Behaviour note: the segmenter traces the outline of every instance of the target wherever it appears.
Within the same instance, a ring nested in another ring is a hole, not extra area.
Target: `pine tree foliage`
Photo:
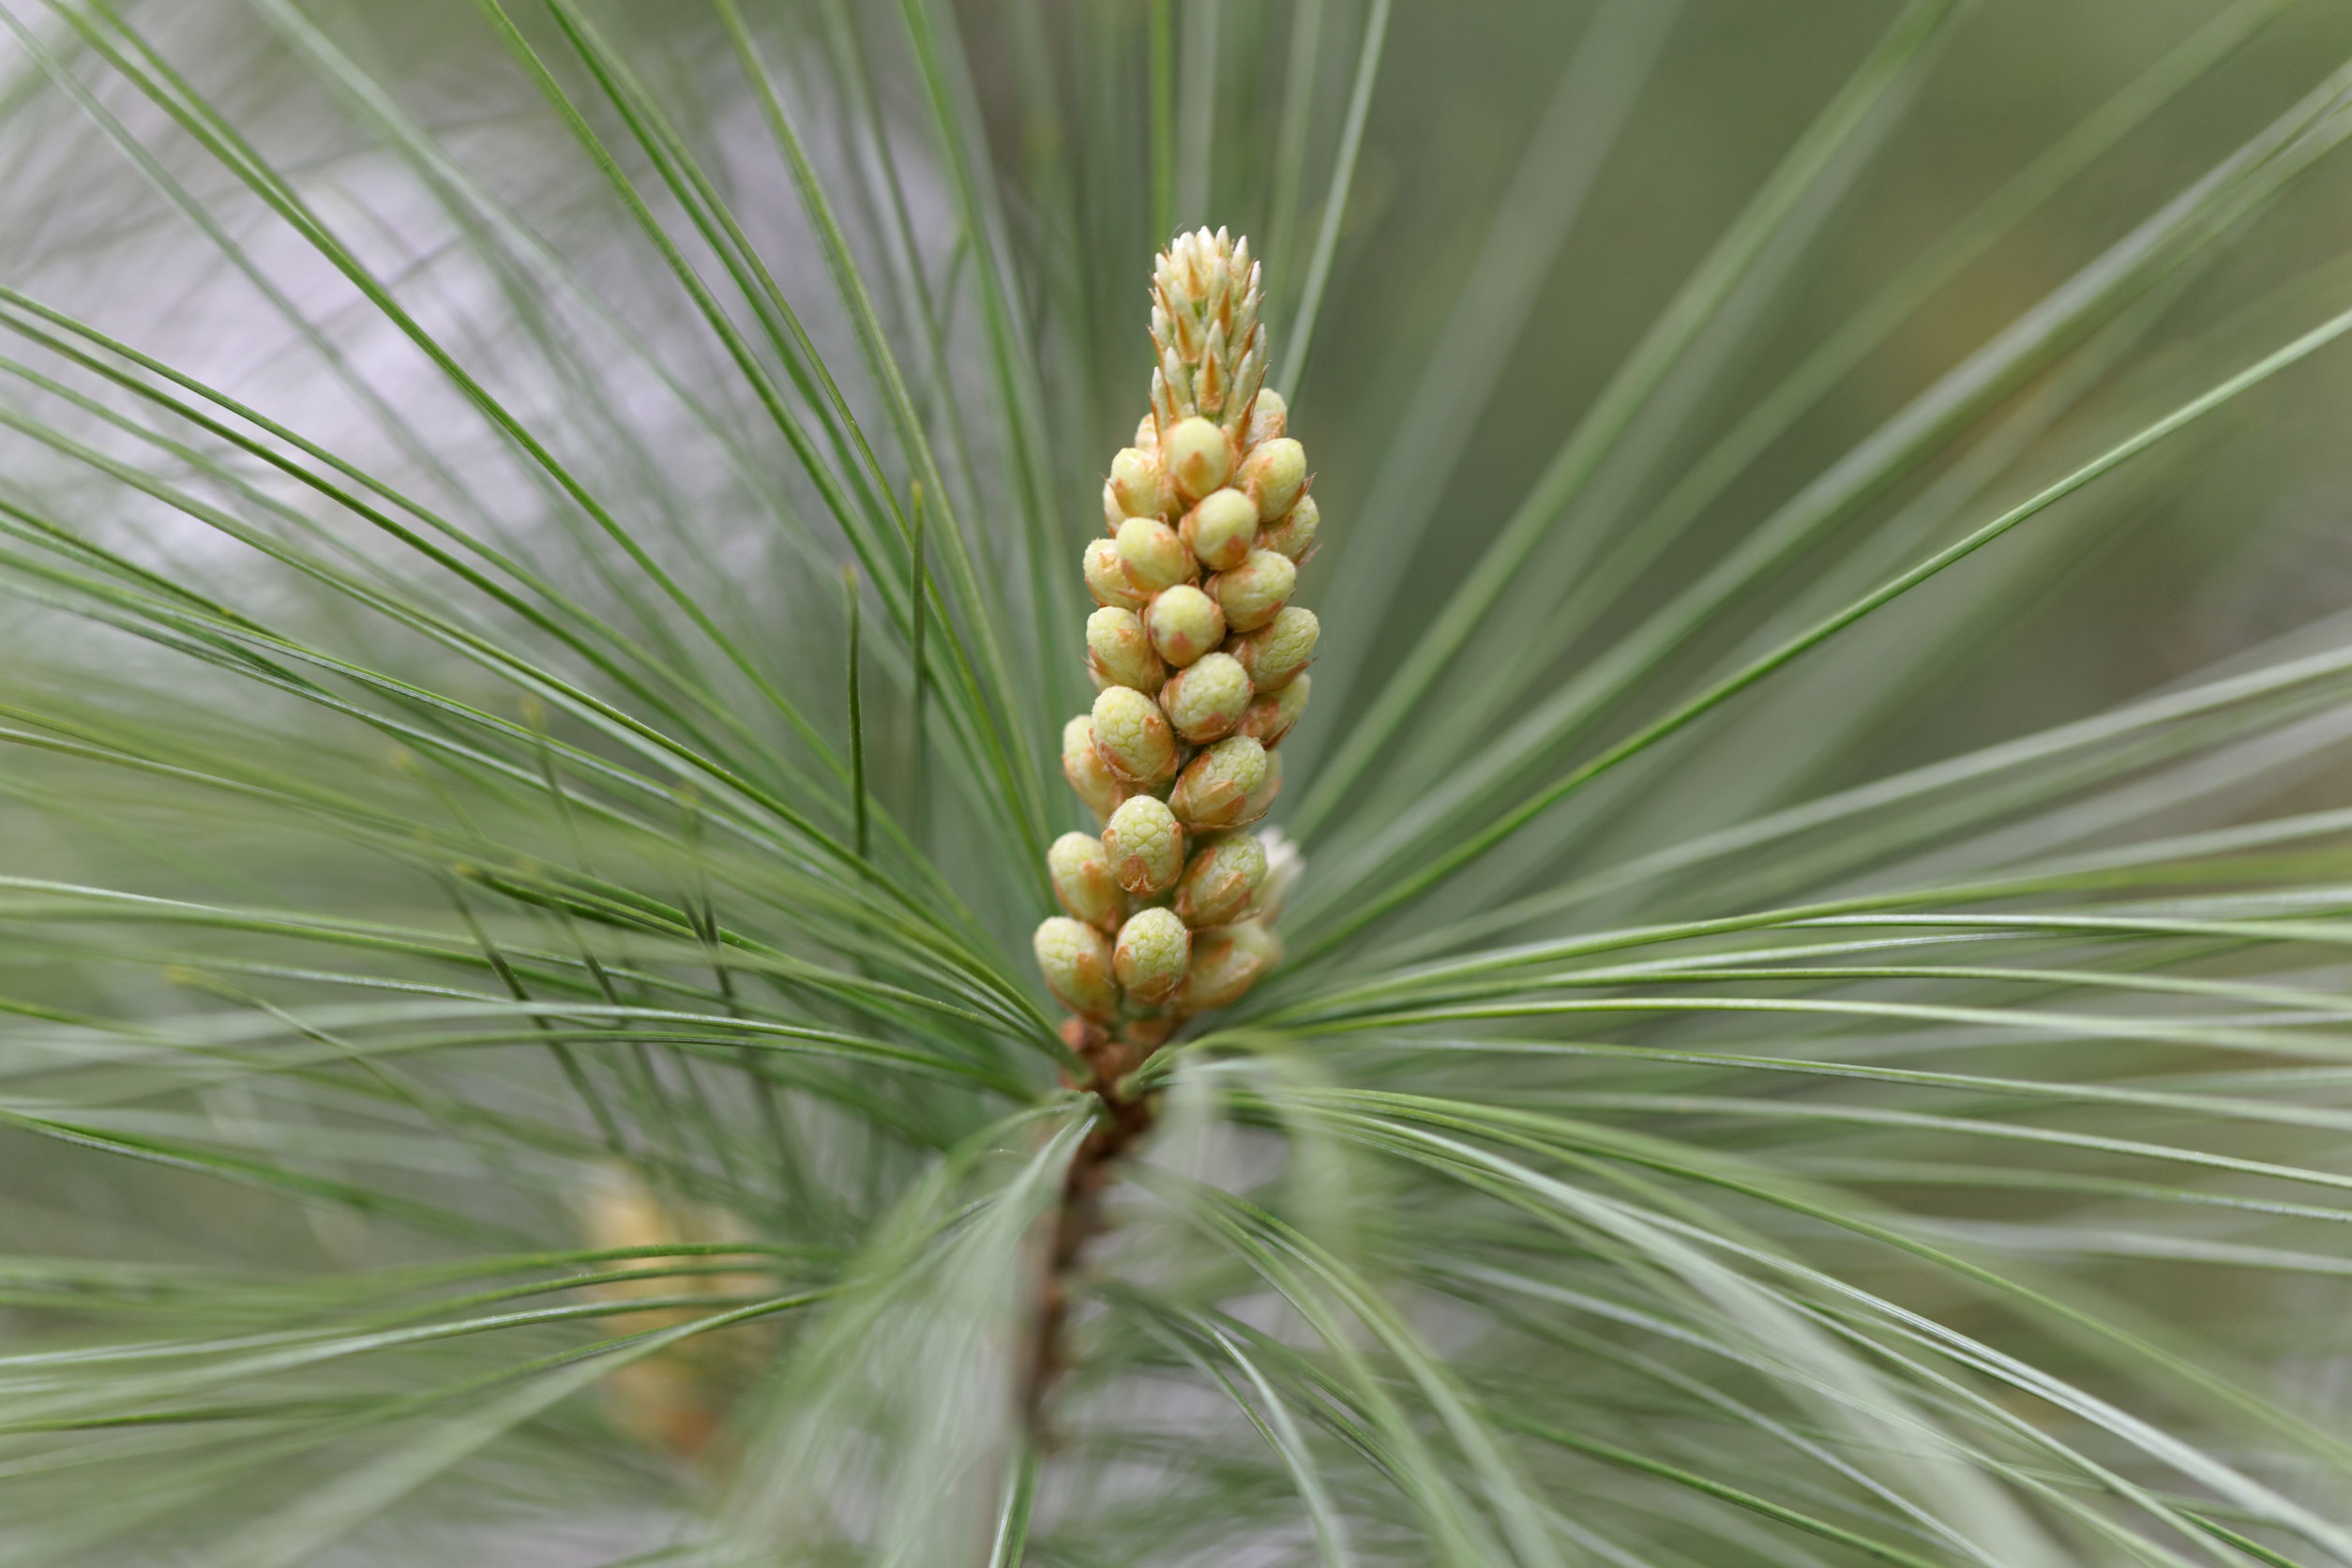
[[[2342,480],[2352,25],[2320,4],[1745,6],[874,0],[0,0],[0,1560],[11,1564],[1455,1564],[1455,1568],[2352,1563],[2352,1399],[2346,1394],[2352,640]],[[1313,460],[1319,550],[1298,578],[1324,626],[1271,822],[1300,851],[1277,967],[1105,1079],[1080,1058],[1031,955],[1058,837],[1093,825],[1059,778],[1064,721],[1088,708],[1085,551],[1150,382],[1152,255],[1201,224],[1252,236],[1267,381]]]

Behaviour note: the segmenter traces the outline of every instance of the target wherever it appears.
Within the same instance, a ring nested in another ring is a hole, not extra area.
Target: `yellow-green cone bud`
[[[1088,545],[1084,557],[1084,575],[1090,593],[1098,604],[1134,611],[1140,610],[1148,596],[1135,586],[1123,568],[1122,556],[1115,541],[1109,538],[1097,538]]]
[[[1048,852],[1048,871],[1057,899],[1071,916],[1108,932],[1115,932],[1126,917],[1126,898],[1113,877],[1107,853],[1098,837],[1070,832],[1057,838]]]
[[[1237,661],[1223,652],[1211,652],[1168,680],[1159,691],[1159,703],[1178,734],[1192,745],[1207,745],[1234,731],[1250,707],[1252,686]]]
[[[1219,605],[1201,590],[1189,584],[1179,584],[1156,595],[1143,611],[1143,622],[1154,649],[1169,664],[1183,669],[1217,647],[1227,635],[1227,619]]]
[[[1230,651],[1250,676],[1253,686],[1260,696],[1282,688],[1310,665],[1319,635],[1319,622],[1313,612],[1302,607],[1286,606],[1263,627],[1236,640]]]
[[[1277,750],[1265,753],[1266,764],[1265,772],[1243,803],[1230,826],[1241,827],[1251,825],[1263,819],[1270,809],[1280,790],[1282,782],[1282,753]]]
[[[1098,694],[1091,713],[1094,753],[1121,783],[1131,788],[1155,789],[1167,781],[1176,766],[1175,736],[1168,721],[1153,699],[1128,686],[1110,686]]]
[[[1126,578],[1133,588],[1147,596],[1172,586],[1191,581],[1197,575],[1197,565],[1176,530],[1157,519],[1131,517],[1121,522],[1115,544]]]
[[[1249,706],[1240,725],[1240,731],[1258,740],[1270,750],[1277,746],[1295,725],[1306,707],[1311,685],[1311,676],[1300,676],[1274,692],[1256,700]]]
[[[1269,766],[1268,754],[1257,740],[1236,735],[1209,747],[1185,767],[1169,797],[1168,807],[1184,825],[1199,832],[1242,825],[1244,809],[1253,791],[1260,789]]]
[[[1276,437],[1255,446],[1244,460],[1233,479],[1234,486],[1247,493],[1257,505],[1260,520],[1270,522],[1291,510],[1306,480],[1305,456],[1302,444],[1288,437]]]
[[[1259,547],[1286,556],[1295,563],[1304,562],[1312,551],[1319,519],[1319,508],[1313,496],[1302,495],[1289,512],[1264,527],[1258,541]]]
[[[1113,877],[1125,891],[1140,898],[1156,898],[1167,893],[1177,882],[1184,867],[1184,833],[1168,805],[1150,795],[1137,795],[1123,802],[1111,815],[1101,838]]]
[[[1203,1011],[1229,1005],[1240,999],[1280,959],[1281,942],[1263,926],[1254,921],[1236,924],[1202,933],[1193,943],[1184,993],[1184,1005],[1191,1010]]]
[[[1218,839],[1194,853],[1177,887],[1173,909],[1184,924],[1196,929],[1228,925],[1246,913],[1265,878],[1268,863],[1264,850],[1253,837],[1236,836]]]
[[[1191,932],[1174,912],[1165,908],[1147,908],[1129,918],[1118,931],[1113,957],[1114,972],[1131,1003],[1145,1006],[1156,1006],[1170,998],[1186,977],[1191,947]]]
[[[1238,830],[1265,817],[1282,786],[1281,743],[1307,706],[1319,627],[1316,615],[1288,602],[1317,543],[1319,516],[1303,446],[1289,436],[1287,401],[1263,384],[1270,357],[1259,268],[1245,240],[1205,229],[1176,235],[1153,264],[1150,410],[1102,483],[1106,534],[1085,551],[1086,582],[1098,609],[1087,621],[1088,671],[1100,689],[1091,713],[1064,726],[1063,768],[1074,790],[1105,821],[1100,837],[1063,834],[1047,852],[1052,888],[1068,915],[1047,922],[1036,933],[1037,958],[1056,994],[1086,1018],[1117,1032],[1122,1053],[1136,1061],[1163,1046],[1192,1013],[1234,1003],[1281,957],[1269,927],[1298,860],[1277,831],[1259,839]]]
[[[1108,818],[1126,793],[1121,783],[1102,761],[1095,746],[1093,721],[1089,716],[1079,716],[1066,722],[1063,739],[1063,772],[1074,792],[1099,820]]]
[[[1281,396],[1271,389],[1261,389],[1257,396],[1243,434],[1242,445],[1245,451],[1272,440],[1284,437],[1287,428],[1287,404]]]
[[[1239,566],[1213,577],[1204,587],[1217,601],[1229,630],[1248,633],[1270,624],[1284,606],[1296,585],[1296,565],[1288,558],[1270,550],[1253,550]]]
[[[1128,610],[1108,607],[1096,610],[1089,618],[1086,629],[1089,669],[1099,688],[1112,686],[1126,686],[1149,693],[1157,691],[1167,678],[1167,668],[1153,648],[1139,617]]]
[[[1177,501],[1174,486],[1155,451],[1133,447],[1123,449],[1114,460],[1108,483],[1124,517],[1161,517],[1176,510]]]
[[[1064,1004],[1084,1017],[1107,1025],[1116,1023],[1119,1012],[1119,988],[1114,974],[1112,940],[1103,932],[1075,918],[1057,916],[1041,923],[1033,939],[1036,959],[1050,989]]]
[[[1201,563],[1213,570],[1226,570],[1241,565],[1251,549],[1258,530],[1258,514],[1249,498],[1239,490],[1227,487],[1212,492],[1184,516],[1180,527],[1181,537]]]
[[[1197,415],[1180,420],[1163,436],[1160,454],[1182,497],[1195,501],[1222,487],[1232,470],[1232,455],[1225,432],[1210,420]]]

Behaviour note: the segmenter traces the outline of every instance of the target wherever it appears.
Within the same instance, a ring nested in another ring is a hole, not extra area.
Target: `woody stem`
[[[1091,1070],[1091,1088],[1102,1105],[1099,1119],[1082,1141],[1066,1170],[1038,1291],[1033,1338],[1022,1392],[1022,1404],[1032,1435],[1043,1434],[1045,1404],[1060,1374],[1067,1368],[1066,1323],[1071,1294],[1089,1243],[1107,1229],[1101,1200],[1115,1173],[1113,1168],[1150,1132],[1157,1114],[1149,1095],[1141,1092],[1123,1093],[1120,1086],[1150,1052],[1147,1048],[1082,1024],[1070,1043]]]

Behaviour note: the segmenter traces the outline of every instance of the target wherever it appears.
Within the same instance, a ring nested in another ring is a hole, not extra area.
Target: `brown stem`
[[[1119,1084],[1147,1059],[1153,1048],[1129,1039],[1115,1039],[1099,1027],[1074,1017],[1063,1026],[1063,1041],[1086,1063],[1091,1080],[1082,1083],[1064,1075],[1071,1086],[1090,1089],[1099,1097],[1105,1112],[1079,1146],[1067,1169],[1038,1289],[1034,1332],[1021,1394],[1032,1436],[1043,1440],[1045,1403],[1053,1384],[1067,1365],[1065,1329],[1069,1296],[1088,1243],[1106,1229],[1101,1198],[1113,1176],[1112,1167],[1147,1135],[1156,1118],[1155,1103],[1148,1093],[1123,1094]]]

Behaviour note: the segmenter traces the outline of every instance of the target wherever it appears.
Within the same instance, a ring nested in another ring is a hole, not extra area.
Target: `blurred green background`
[[[1397,629],[1442,600],[1727,228],[1899,14],[1890,4],[1401,4],[1394,5],[1296,411],[1334,528],[1306,579],[1308,598],[1372,590],[1399,616],[1337,622],[1299,763],[1319,760],[1406,647]],[[1592,486],[1578,527],[1604,545],[1629,530],[1813,353],[2070,134],[2103,146],[1907,309],[1719,485],[1647,565],[1614,579],[1546,669],[1562,678],[1661,604],[1899,412],[2314,88],[2352,47],[2352,15],[2333,3],[1980,3],[1964,8],[1766,269],[1772,280],[1636,430],[1648,445]],[[995,0],[954,10],[1004,193],[1002,217],[1055,428],[1052,493],[1072,547],[1093,529],[1100,470],[1142,407],[1144,260],[1173,221],[1251,231],[1271,261],[1278,357],[1306,283],[1372,7],[1349,0],[1286,5]],[[2352,603],[2338,423],[2340,355],[2259,391],[2063,518],[1922,596],[1952,624],[1932,685],[1904,684],[1900,712],[1873,713],[1768,793],[1832,787],[2081,715]],[[21,285],[208,372],[339,407],[236,280],[38,70],[19,62],[0,174],[10,216],[0,255]],[[2177,276],[2058,409],[2030,415],[2011,456],[1919,525],[1915,541],[1945,538],[2344,297],[2347,159],[2328,156]],[[675,337],[681,307],[521,81],[455,0],[312,8],[354,60],[400,85],[405,106],[654,335]],[[324,88],[246,8],[205,5],[141,13],[168,53],[321,188],[346,187],[362,226],[487,343],[507,325]],[[814,301],[823,274],[710,14],[686,0],[609,8],[644,79],[687,112],[790,294]],[[805,93],[819,158],[841,158],[857,108],[837,91],[844,38],[869,52],[916,226],[942,241],[935,281],[956,282],[952,211],[889,7],[812,0],[774,8],[783,79]],[[1976,448],[2057,372],[2042,360],[1991,399],[1689,647],[1630,709],[1684,686]],[[1591,579],[1591,558],[1534,572],[1500,626],[1541,625],[1566,586]],[[447,396],[362,321],[354,352],[426,400]],[[159,153],[246,231],[264,225],[193,153]],[[976,309],[951,315],[967,397],[988,350]],[[1831,656],[1787,685],[1844,701]],[[850,353],[829,309],[805,310],[820,347]],[[1294,188],[1275,179],[1286,137],[1304,151]],[[830,628],[782,657],[830,658]],[[1472,707],[1454,745],[1503,720]],[[725,373],[702,354],[682,374]]]
[[[1302,583],[1329,630],[1277,815],[1330,867],[1364,849],[1349,823],[1421,801],[1529,703],[1491,693],[1561,688],[1912,411],[1952,399],[1935,439],[1847,503],[1579,731],[1523,764],[1556,772],[1775,638],[1976,524],[2352,300],[2352,154],[2336,149],[1986,385],[1957,395],[1968,367],[2352,58],[2352,7],[2336,0],[1981,0],[1931,47],[1676,373],[1639,410],[1552,542],[1531,555],[1425,715],[1340,794],[1320,777],[1410,646],[1866,56],[1913,8],[1847,0],[1539,1],[959,0],[951,9],[996,170],[1026,354],[1055,424],[1046,446],[1059,572],[1099,525],[1095,488],[1144,407],[1147,258],[1178,224],[1246,230],[1268,261],[1277,366],[1308,342],[1290,427],[1313,454],[1327,543]],[[1612,780],[1435,899],[1425,918],[1474,912],[1815,796],[2075,718],[2288,638],[2342,642],[2352,606],[2352,351],[2338,347],[2254,391]],[[301,409],[307,433],[431,489],[219,257],[20,47],[0,87],[0,278],[261,402]],[[683,382],[710,386],[730,373],[540,98],[458,0],[325,0],[302,8],[597,289]],[[288,48],[264,8],[176,0],[124,8],[448,330],[562,424],[568,388],[505,350],[524,335],[514,306],[470,266],[445,214]],[[337,1267],[369,1253],[332,1222],[167,1172],[50,1147],[0,1158],[0,1228],[15,1246],[140,1257],[165,1231],[188,1249]],[[837,541],[783,538],[748,497],[761,478],[807,506],[794,476],[729,475],[682,438],[649,394],[645,428],[662,465],[611,481],[631,505],[675,508],[695,562],[775,666],[837,691]],[[635,0],[597,13],[694,138],[829,358],[855,363],[819,256],[715,20],[695,0]],[[943,295],[968,276],[948,185],[892,8],[877,0],[786,0],[755,12],[828,179],[864,169],[842,52],[867,53],[904,195]],[[200,153],[155,135],[156,158],[262,255],[376,384],[504,506],[526,545],[563,542],[426,364],[346,298]],[[2027,838],[2043,851],[2336,803],[2352,725],[2324,710],[2304,726],[2151,780],[2132,812],[2041,820]],[[135,815],[77,825],[8,807],[3,845],[15,874],[104,879],[126,863],[158,889],[182,873]],[[5,484],[83,503],[96,531],[191,580],[246,568],[212,538],[31,456]],[[961,301],[943,384],[982,436],[980,527],[1011,536],[1013,455],[990,400],[988,327]],[[941,855],[1015,955],[1035,912],[941,789]],[[1080,686],[1077,627],[1040,613],[1006,635],[1059,687],[1034,716],[1041,746]],[[912,788],[901,671],[873,671],[874,777],[895,807]],[[31,611],[0,630],[23,681],[73,671],[79,632]],[[208,848],[268,882],[310,879],[305,848],[242,822]],[[338,864],[320,900],[360,910],[395,896]],[[174,694],[130,655],[109,668],[138,701],[169,709]],[[1666,877],[1641,890],[1645,919],[1692,906],[1697,891]],[[1352,155],[1351,112],[1369,30],[1387,26]],[[44,973],[61,1004],[144,1006]],[[98,98],[143,136],[157,112],[105,83]],[[1952,830],[1964,864],[2002,862],[1963,817]],[[586,419],[564,433],[594,460],[606,457]],[[47,27],[34,0],[0,0],[27,27]],[[854,206],[851,240],[885,260]]]
[[[1306,573],[1307,598],[1343,601],[1294,768],[1324,761],[1409,645],[1406,629],[1441,604],[1659,318],[1902,9],[1886,4],[1395,6],[1294,420],[1315,454],[1332,545]],[[2319,85],[2352,49],[2352,14],[2333,4],[1983,4],[1962,11],[1759,271],[1771,279],[1633,427],[1641,460],[1608,466],[1582,498],[1583,557],[1539,556],[1492,640],[1446,684],[1462,724],[1417,728],[1392,795],[1408,799],[1511,717],[1476,701],[1575,584],[1605,580],[1573,639],[1538,660],[1564,682],[1919,400],[1931,400],[1993,343]],[[1899,627],[1870,626],[1750,701],[1685,788],[1653,811],[1623,804],[1529,876],[1533,882],[1754,812],[2092,713],[2352,607],[2344,355],[2330,355],[2266,388],[1916,596]],[[1135,262],[1170,219],[1246,227],[1278,255],[1274,333],[1286,333],[1345,124],[1368,7],[1050,5],[960,8],[996,156],[1013,178],[1009,227],[1036,264],[1039,319],[1086,322],[1055,384],[1090,453],[1119,442],[1148,369]],[[1976,397],[1936,443],[1700,634],[1591,735],[1620,732],[1798,606],[1814,614],[1999,509],[2351,298],[2352,160],[2332,154],[2236,219],[2224,238],[2153,280],[2124,321],[2096,321]],[[1607,543],[1633,529],[1828,345],[1846,364],[1703,490],[1685,528],[1638,570],[1594,572]],[[2324,795],[2335,752],[2319,746],[2183,810],[2191,821]],[[1297,193],[1277,188],[1274,158],[1305,87],[1309,172]],[[1905,298],[1849,355],[1836,335],[1892,294]],[[1093,475],[1063,476],[1072,514],[1086,527]],[[1154,114],[1175,148],[1171,171],[1152,166]],[[1368,590],[1395,595],[1378,633],[1364,608]],[[1383,550],[1425,518],[1416,549]]]

